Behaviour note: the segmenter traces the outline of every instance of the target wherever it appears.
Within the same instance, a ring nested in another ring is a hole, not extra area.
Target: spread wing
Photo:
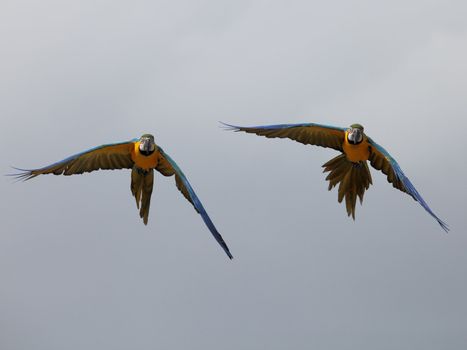
[[[294,124],[283,124],[248,127],[236,126],[222,123],[228,130],[241,131],[271,138],[288,138],[304,144],[314,145],[331,148],[339,151],[343,151],[342,146],[344,140],[346,128],[342,128],[317,124],[312,123]]]
[[[41,168],[35,169],[22,169],[14,168],[21,173],[13,174],[17,179],[26,181],[42,174],[67,175],[81,174],[85,172],[90,172],[101,169],[109,170],[128,168],[133,168],[133,163],[131,156],[131,150],[136,139],[126,142],[102,145],[71,156],[63,160]]]
[[[160,160],[156,169],[164,175],[167,176],[175,175],[176,183],[177,187],[182,193],[193,205],[196,211],[201,215],[203,220],[216,240],[221,246],[230,259],[233,258],[226,243],[214,225],[207,213],[201,202],[194,191],[187,178],[172,158],[163,151],[162,148],[159,148],[160,154]]]
[[[199,213],[199,211],[195,205],[189,193],[180,176],[176,172],[175,170],[166,158],[162,154],[160,151],[157,168],[155,169],[165,176],[169,177],[175,175],[175,179],[176,185],[178,189],[183,195],[193,206],[195,210]]]
[[[371,164],[375,169],[380,170],[386,175],[389,183],[392,183],[393,187],[398,189],[412,196],[439,224],[447,233],[449,230],[447,224],[440,219],[430,208],[411,182],[405,175],[399,165],[391,155],[381,146],[376,143],[370,138],[368,136],[368,141],[370,145],[370,155],[369,160]]]

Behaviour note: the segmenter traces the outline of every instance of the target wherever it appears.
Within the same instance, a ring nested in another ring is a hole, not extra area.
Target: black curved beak
[[[363,134],[361,130],[359,129],[352,129],[348,134],[348,139],[350,143],[355,144],[359,143],[362,139],[363,138]]]
[[[145,152],[149,152],[151,148],[151,143],[149,139],[142,139],[140,143],[140,149],[144,151]]]

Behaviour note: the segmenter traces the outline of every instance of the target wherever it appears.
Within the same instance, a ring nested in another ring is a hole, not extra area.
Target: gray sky
[[[3,0],[0,4],[0,145],[4,151],[0,171],[9,174],[11,165],[37,168],[101,143],[124,141],[149,131],[184,170],[236,258],[230,262],[193,209],[177,191],[171,179],[157,177],[148,227],[142,224],[129,189],[129,171],[95,173],[72,177],[44,176],[23,184],[0,180],[0,346],[1,350],[124,349],[437,349],[454,350],[467,348],[466,150],[467,104],[467,2],[457,1],[122,1]],[[244,125],[308,121],[343,126],[356,122],[363,124],[367,133],[391,152],[435,212],[452,227],[447,235],[415,201],[389,186],[382,174],[372,171],[374,181],[353,223],[337,200],[337,191],[328,192],[321,165],[337,154],[331,150],[220,130],[218,120]]]

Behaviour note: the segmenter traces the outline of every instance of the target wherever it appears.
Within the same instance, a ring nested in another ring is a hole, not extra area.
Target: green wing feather
[[[195,205],[189,193],[187,188],[184,184],[180,176],[176,172],[175,170],[166,158],[160,153],[156,170],[160,172],[163,175],[169,177],[175,175],[175,180],[177,188],[183,195],[193,206],[195,210],[199,213],[198,209]]]
[[[159,147],[161,158],[159,165],[155,168],[164,175],[167,176],[175,175],[177,188],[181,191],[185,198],[188,199],[195,209],[200,215],[213,236],[231,260],[233,257],[227,245],[210,218],[201,202],[197,196],[185,175],[172,158]]]
[[[439,224],[447,233],[449,230],[449,226],[434,213],[412,183],[406,176],[394,158],[385,149],[370,138],[368,138],[370,146],[370,155],[369,159],[370,163],[375,169],[380,170],[386,175],[389,183],[392,183],[393,187],[398,189],[408,194],[422,206]]]
[[[241,131],[271,138],[288,138],[303,144],[314,145],[323,147],[332,148],[339,151],[343,151],[342,146],[344,140],[346,128],[336,127],[312,123],[292,124],[285,124],[269,125],[248,127],[238,126],[222,123],[228,130]]]
[[[60,161],[44,167],[36,169],[24,169],[14,168],[21,173],[13,174],[17,179],[26,181],[40,175],[47,174],[62,175],[70,175],[81,174],[85,172],[90,172],[101,169],[105,170],[109,170],[129,168],[133,168],[133,161],[131,158],[131,150],[136,139],[119,143],[108,144],[96,147],[80,153],[75,154]]]

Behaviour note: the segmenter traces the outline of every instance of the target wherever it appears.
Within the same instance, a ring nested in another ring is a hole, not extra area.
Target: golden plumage
[[[175,182],[177,187],[183,195],[193,206],[198,213],[202,216],[203,220],[216,240],[221,246],[229,257],[233,258],[221,235],[217,230],[184,174],[175,162],[159,147],[155,144],[153,135],[145,134],[141,138],[125,142],[100,146],[71,156],[63,160],[45,167],[30,170],[18,169],[21,173],[13,175],[19,179],[28,180],[42,174],[69,175],[80,174],[101,169],[111,170],[118,169],[131,169],[131,192],[135,198],[137,207],[145,225],[148,223],[149,211],[154,179],[154,169],[166,176],[175,176]]]
[[[410,181],[405,175],[398,164],[385,149],[365,135],[363,126],[355,123],[348,128],[343,128],[310,123],[301,124],[284,124],[246,127],[223,124],[229,129],[235,131],[241,131],[271,138],[288,138],[306,144],[332,148],[343,153],[324,164],[324,172],[329,172],[326,178],[329,182],[329,190],[338,185],[338,201],[341,202],[345,199],[347,214],[355,219],[355,208],[357,197],[362,204],[364,193],[372,185],[372,180],[367,161],[376,169],[387,175],[387,180],[396,188],[412,196],[440,225],[447,232],[448,226],[434,214]]]

